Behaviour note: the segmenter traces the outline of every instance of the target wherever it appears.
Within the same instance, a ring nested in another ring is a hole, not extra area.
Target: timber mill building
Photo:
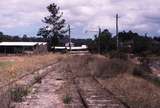
[[[45,42],[0,42],[0,54],[36,54],[43,53],[47,52],[47,43]]]

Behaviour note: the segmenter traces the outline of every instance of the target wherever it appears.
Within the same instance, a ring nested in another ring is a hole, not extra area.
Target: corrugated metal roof
[[[34,46],[38,44],[42,44],[45,45],[47,43],[43,42],[0,42],[0,46]]]

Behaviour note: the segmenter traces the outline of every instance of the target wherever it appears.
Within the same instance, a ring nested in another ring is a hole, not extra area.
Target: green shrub
[[[63,102],[63,103],[68,104],[70,104],[72,100],[72,97],[70,95],[66,95],[65,97],[64,95]]]
[[[21,86],[18,86],[16,87],[12,89],[11,88],[10,94],[11,92],[11,100],[15,102],[22,102],[23,101],[23,97],[26,96],[27,96],[28,92],[29,92],[28,89]]]

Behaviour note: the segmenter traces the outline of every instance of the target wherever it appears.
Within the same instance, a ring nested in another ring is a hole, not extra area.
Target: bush
[[[85,56],[73,56],[69,58],[66,58],[66,60],[65,64],[68,64],[67,69],[69,69],[68,72],[71,71],[75,73],[73,74],[79,77],[88,77],[90,76],[103,78],[114,77],[116,75],[126,72],[132,72],[133,67],[132,63],[126,60],[114,58],[115,59],[109,59],[103,56],[98,55],[100,56],[94,55],[96,56],[90,55],[89,56],[83,55]]]
[[[63,102],[63,103],[68,104],[70,104],[72,100],[72,97],[70,95],[66,95],[65,97],[64,95]]]
[[[28,89],[21,86],[18,86],[12,89],[11,90],[11,100],[15,102],[22,102],[23,101],[23,97],[26,96],[27,96],[28,92],[29,92]]]
[[[37,83],[41,83],[42,81],[42,77],[39,75],[38,75],[34,77],[34,79]]]
[[[154,82],[155,83],[160,86],[160,77],[154,76],[152,78]]]
[[[127,61],[125,61],[121,59],[117,59],[113,58],[115,59],[105,60],[100,60],[98,59],[91,63],[90,62],[90,66],[89,66],[92,71],[91,70],[92,74],[91,75],[98,77],[105,78],[114,77],[119,74],[127,72],[129,72],[130,68],[131,70],[130,63]]]
[[[109,55],[111,59],[116,58],[126,60],[128,60],[128,55],[125,53],[117,51],[112,51],[114,52],[109,53]]]
[[[144,70],[138,66],[136,66],[133,71],[133,75],[138,76],[142,76],[144,74]]]
[[[141,65],[136,66],[133,70],[133,75],[138,76],[142,76],[148,74],[152,73],[151,72],[151,69],[147,66],[141,64]]]

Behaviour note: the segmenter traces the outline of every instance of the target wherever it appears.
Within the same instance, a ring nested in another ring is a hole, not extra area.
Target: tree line
[[[15,36],[7,35],[2,32],[0,32],[0,42],[44,42],[45,41],[44,38],[40,37],[32,37],[25,35],[21,36],[23,37],[17,36]]]
[[[98,49],[100,48],[100,53],[107,53],[113,51],[117,51],[117,50],[121,52],[130,53],[145,55],[146,54],[155,54],[160,55],[160,37],[152,37],[154,38],[147,36],[142,36],[137,33],[135,33],[131,31],[126,32],[126,31],[120,32],[118,33],[119,45],[118,50],[117,47],[117,36],[112,36],[112,35],[107,28],[105,30],[101,32],[99,36],[95,36],[95,38],[89,45],[89,47],[90,51],[94,53],[98,53]]]

